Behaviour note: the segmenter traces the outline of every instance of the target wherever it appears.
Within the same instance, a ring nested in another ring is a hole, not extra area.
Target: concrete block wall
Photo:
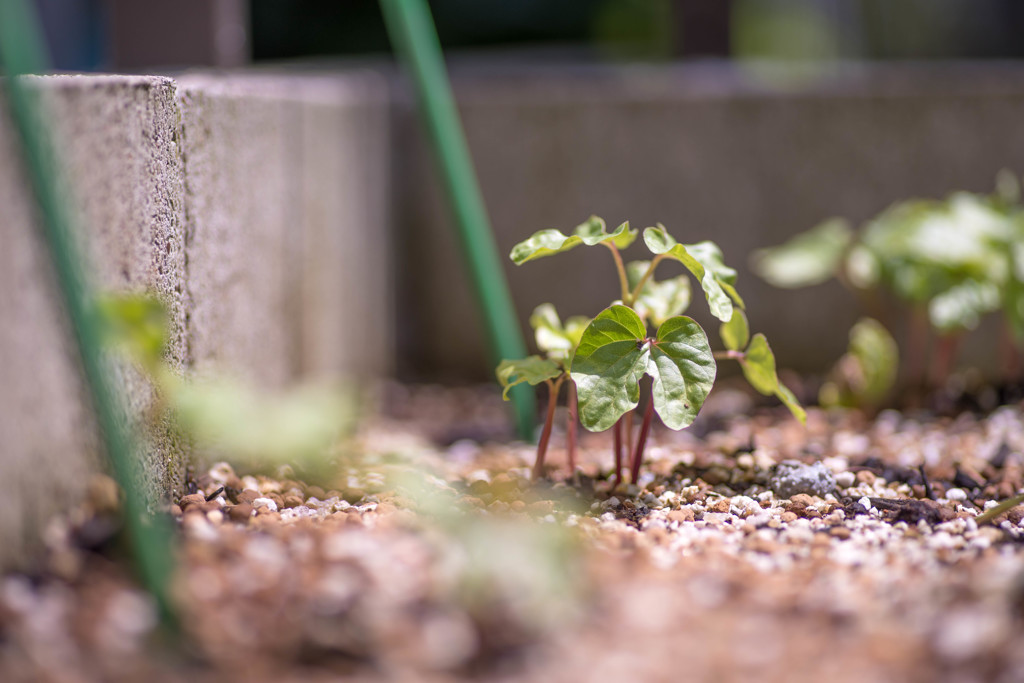
[[[50,111],[63,173],[76,189],[71,201],[86,233],[79,236],[100,290],[155,292],[169,308],[173,330],[167,361],[184,373],[228,372],[271,388],[307,379],[381,376],[391,371],[388,252],[376,240],[386,229],[389,166],[387,84],[369,73],[339,76],[291,78],[188,75],[180,78],[89,76],[32,79],[32,86]],[[0,567],[26,562],[38,545],[47,519],[81,499],[90,475],[103,466],[69,334],[34,218],[10,126],[0,117],[0,320],[0,437]],[[146,484],[153,499],[181,489],[187,451],[171,439],[166,425],[155,425],[143,455]],[[143,378],[126,365],[117,368],[130,415],[143,416],[155,397]],[[350,328],[385,339],[357,358],[348,352]]]
[[[165,78],[69,77],[53,79],[31,79],[32,92],[49,115],[65,181],[73,181],[74,196],[70,198],[80,225],[88,227],[88,235],[77,235],[97,290],[152,291],[164,301],[173,322],[167,361],[180,370],[185,360],[185,275],[183,181],[181,158],[177,150],[178,122],[175,83]],[[24,557],[19,551],[38,542],[38,533],[48,516],[80,497],[89,477],[100,465],[94,426],[77,369],[78,362],[60,306],[48,256],[35,225],[30,195],[21,171],[10,126],[0,124],[0,261],[0,328],[0,367],[3,371],[0,416],[0,508],[0,559]],[[182,449],[163,424],[154,429],[143,449],[146,488],[154,494],[180,481],[183,474]],[[143,377],[124,365],[115,368],[123,387],[124,409],[132,416],[142,416],[153,402],[153,392]]]

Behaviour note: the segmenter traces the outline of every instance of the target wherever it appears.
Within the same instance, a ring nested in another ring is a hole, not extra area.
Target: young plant
[[[964,334],[976,328],[983,316],[1002,310],[1007,337],[1014,337],[1006,366],[1016,366],[1016,348],[1024,339],[1024,213],[1019,203],[1019,186],[1012,174],[1001,173],[997,192],[992,197],[959,192],[942,201],[911,200],[888,208],[856,232],[842,219],[831,219],[777,247],[758,251],[752,263],[759,275],[774,286],[791,288],[815,285],[834,277],[861,297],[870,315],[882,317],[880,293],[886,292],[909,307],[908,323],[907,378],[912,385],[942,385],[954,365],[957,348]],[[926,382],[926,351],[929,341],[929,327],[937,339]]]
[[[535,309],[529,321],[534,330],[537,347],[546,355],[542,356],[533,355],[524,359],[502,361],[496,371],[497,377],[503,388],[503,396],[507,401],[510,388],[525,382],[534,387],[543,382],[548,388],[548,404],[532,475],[535,480],[542,475],[560,388],[568,377],[572,357],[590,319],[583,316],[569,317],[563,325],[554,306],[550,304],[542,304]],[[577,407],[575,386],[570,380],[569,385],[567,428],[567,450],[569,470],[575,472],[576,463]]]
[[[542,230],[514,247],[510,256],[517,265],[584,246],[603,246],[610,251],[617,272],[620,298],[596,316],[584,329],[575,349],[561,366],[550,358],[533,357],[519,361],[502,361],[497,374],[505,388],[524,381],[535,385],[546,381],[551,389],[548,417],[541,438],[534,475],[540,475],[559,383],[568,377],[578,396],[578,418],[589,431],[613,430],[615,455],[615,486],[622,481],[623,445],[630,454],[631,481],[636,483],[654,413],[672,430],[691,425],[712,388],[717,372],[716,357],[738,360],[747,379],[761,393],[778,396],[802,422],[806,416],[791,392],[777,380],[774,356],[763,335],[749,336],[742,300],[735,287],[736,271],[725,265],[720,248],[712,242],[681,245],[660,225],[644,230],[643,241],[653,258],[626,264],[620,253],[634,242],[639,234],[625,223],[609,234],[603,220],[595,216],[576,228],[570,236],[556,230]],[[719,354],[713,353],[703,328],[691,318],[681,315],[690,303],[690,284],[685,274],[660,282],[653,277],[659,264],[667,260],[679,261],[700,284],[712,314],[724,323],[722,334],[727,349]],[[632,443],[631,416],[640,403],[641,380],[650,376],[650,392],[634,447]],[[657,328],[652,336],[648,324]]]

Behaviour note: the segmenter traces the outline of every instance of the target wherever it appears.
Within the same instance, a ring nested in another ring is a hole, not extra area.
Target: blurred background
[[[599,60],[636,59],[659,61],[715,57],[727,59],[876,60],[1014,59],[1024,55],[1018,32],[1024,23],[1024,5],[1014,0],[566,0],[557,3],[529,0],[483,3],[466,0],[434,0],[430,3],[441,39],[448,48],[512,49],[520,53]],[[192,0],[141,2],[129,0],[38,0],[58,69],[82,71],[115,71],[200,65],[229,66],[272,60],[381,53],[390,50],[378,5],[374,0]]]
[[[748,268],[748,255],[836,215],[861,223],[896,201],[914,197],[943,197],[956,190],[990,192],[999,169],[1024,170],[1024,41],[1024,3],[1013,0],[517,0],[482,4],[468,0],[435,0],[430,3],[449,61],[455,93],[501,252],[537,230],[556,226],[566,231],[596,213],[613,226],[627,219],[638,229],[661,221],[683,242],[713,239],[723,246],[727,262],[738,269],[753,328],[767,333],[782,366],[806,372],[823,372],[844,351],[850,326],[858,314],[852,300],[835,282],[806,290],[780,292],[759,281]],[[56,63],[63,70],[178,74],[185,70],[342,74],[365,70],[383,76],[389,87],[388,187],[380,224],[365,226],[391,242],[396,373],[408,380],[480,381],[489,379],[493,370],[430,155],[417,126],[409,87],[394,67],[378,4],[373,0],[178,0],[172,3],[118,0],[38,0]],[[614,275],[605,258],[581,251],[507,271],[523,327],[534,305],[551,300],[564,315],[593,315],[616,294]],[[983,334],[971,336],[982,343],[966,356],[984,367],[994,360]],[[711,321],[695,305],[692,314],[705,324]]]

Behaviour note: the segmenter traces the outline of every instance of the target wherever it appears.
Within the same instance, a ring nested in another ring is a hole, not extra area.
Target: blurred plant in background
[[[764,249],[754,255],[752,266],[763,279],[780,288],[813,286],[834,277],[859,297],[862,305],[873,317],[886,318],[886,299],[895,300],[905,307],[908,328],[904,355],[907,380],[912,387],[942,388],[952,370],[963,335],[976,329],[984,316],[1000,313],[1004,332],[1002,355],[1003,381],[1017,381],[1020,368],[1019,353],[1024,340],[1024,209],[1020,201],[1020,183],[1013,174],[1005,170],[998,175],[996,191],[991,196],[959,192],[943,200],[907,200],[890,207],[855,231],[842,218],[829,220],[775,248]],[[895,370],[883,370],[882,366],[897,363],[892,343],[882,338],[882,329],[877,323],[860,323],[844,363],[849,367],[856,358],[865,382],[864,389],[847,394],[854,402],[877,402],[884,393],[878,382],[895,380]],[[936,340],[929,356],[930,336]],[[849,368],[837,374],[850,376]],[[831,387],[828,395],[837,396]]]
[[[127,357],[152,380],[159,399],[158,410],[169,411],[176,426],[204,456],[244,465],[250,468],[267,468],[290,463],[312,480],[332,475],[331,449],[354,431],[358,415],[356,398],[352,390],[313,386],[298,387],[286,392],[261,391],[234,378],[216,377],[182,378],[163,361],[168,332],[167,314],[159,299],[145,294],[106,294],[96,303],[103,317],[107,345]]]

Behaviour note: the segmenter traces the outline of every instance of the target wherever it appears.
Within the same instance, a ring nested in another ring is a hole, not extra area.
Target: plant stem
[[[716,360],[725,360],[727,359],[741,361],[745,359],[745,352],[734,350],[728,350],[724,351],[717,351],[712,354]]]
[[[538,444],[536,459],[532,474],[532,480],[537,481],[543,473],[545,457],[553,425],[555,410],[557,403],[558,394],[561,384],[565,377],[564,373],[553,382],[549,379],[545,381],[549,390],[549,399],[545,421],[541,435]]]
[[[651,397],[645,409],[644,416],[632,461],[631,476],[631,481],[634,485],[638,483],[639,472],[642,462],[643,454],[649,432],[654,410],[653,397]]]
[[[1000,344],[1001,365],[1004,369],[1005,374],[1003,379],[1008,383],[1015,383],[1020,379],[1021,369],[1021,355],[1013,331],[1004,318],[1002,325]]]
[[[633,290],[630,295],[630,304],[636,301],[645,285],[652,276],[658,264],[664,259],[665,255],[663,254],[657,254],[652,260],[647,270],[641,278]]]
[[[906,380],[912,389],[919,389],[924,382],[925,366],[925,358],[927,353],[928,339],[928,322],[926,308],[915,305],[908,320]]]
[[[575,473],[577,464],[576,459],[578,424],[578,398],[575,383],[570,380],[567,389],[567,423],[566,427],[567,441],[567,453],[569,470],[571,476]]]
[[[627,412],[624,416],[624,422],[623,426],[624,432],[624,452],[630,454],[633,452],[633,421],[635,410],[634,409]]]
[[[992,508],[975,517],[975,521],[979,526],[990,522],[995,518],[1022,503],[1024,503],[1024,494],[1021,494],[1004,501]]]
[[[624,305],[628,306],[632,306],[633,300],[628,285],[628,280],[621,254],[618,248],[612,242],[603,242],[611,251],[614,259],[620,282],[621,298]]]
[[[941,390],[947,381],[955,363],[956,356],[962,334],[958,332],[941,336],[937,342],[931,368],[930,383],[936,389]]]
[[[614,477],[612,486],[613,490],[619,486],[622,482],[622,423],[620,418],[613,427],[614,466]]]

